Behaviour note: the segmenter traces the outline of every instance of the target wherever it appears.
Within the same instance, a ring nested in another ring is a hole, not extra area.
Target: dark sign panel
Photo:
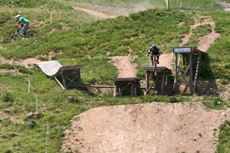
[[[176,48],[173,48],[173,52],[176,53],[191,53],[192,52],[192,48],[190,47],[180,47]]]

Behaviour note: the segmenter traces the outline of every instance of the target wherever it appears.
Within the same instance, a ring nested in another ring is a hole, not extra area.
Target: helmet
[[[19,14],[14,17],[18,19],[22,16],[20,14]]]

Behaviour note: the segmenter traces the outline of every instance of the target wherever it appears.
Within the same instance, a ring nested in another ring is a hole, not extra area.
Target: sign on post
[[[175,54],[180,53],[180,54],[187,53],[191,53],[192,51],[192,47],[176,47],[172,48],[172,49]]]

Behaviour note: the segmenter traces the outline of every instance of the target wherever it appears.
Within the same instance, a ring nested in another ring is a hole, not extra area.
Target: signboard
[[[173,47],[173,52],[176,53],[181,53],[179,54],[187,53],[191,53],[192,52],[192,48],[190,47],[179,47],[177,48],[176,46],[174,49]]]

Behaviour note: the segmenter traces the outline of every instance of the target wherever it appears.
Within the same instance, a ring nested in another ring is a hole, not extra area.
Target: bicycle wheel
[[[9,42],[13,42],[18,41],[20,40],[19,36],[15,34],[14,34],[10,36],[9,41]]]
[[[34,30],[30,30],[29,33],[29,37],[37,37],[38,35],[38,33]]]
[[[156,58],[158,57],[154,56],[154,73],[156,77],[157,75],[157,59]]]

